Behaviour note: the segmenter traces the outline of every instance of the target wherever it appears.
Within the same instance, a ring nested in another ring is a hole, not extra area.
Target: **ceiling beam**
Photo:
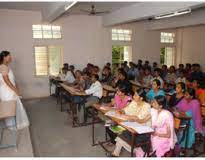
[[[42,22],[50,23],[54,21],[58,18],[65,12],[78,2],[74,1],[62,2],[61,1],[59,2],[54,4],[52,3],[44,8],[41,13],[42,13]]]
[[[103,25],[105,26],[109,26],[124,23],[131,22],[144,19],[162,14],[164,14],[176,11],[180,9],[191,8],[195,8],[205,3],[199,2],[140,2],[130,6],[124,7],[109,14],[103,16]]]

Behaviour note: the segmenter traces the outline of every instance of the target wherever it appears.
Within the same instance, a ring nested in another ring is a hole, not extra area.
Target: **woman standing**
[[[25,111],[20,99],[20,94],[19,90],[16,85],[14,75],[12,71],[8,66],[11,62],[12,60],[10,52],[6,51],[2,51],[0,54],[0,100],[3,101],[17,100],[16,117],[17,129],[19,130],[29,126],[29,122]],[[12,118],[10,118],[6,120],[6,125],[8,126],[12,126]]]

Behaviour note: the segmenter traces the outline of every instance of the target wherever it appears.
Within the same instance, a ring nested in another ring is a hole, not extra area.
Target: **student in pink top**
[[[121,110],[127,106],[130,101],[131,103],[132,98],[131,97],[127,95],[127,89],[125,84],[120,84],[119,86],[118,84],[117,91],[113,100],[111,103],[110,105],[109,103],[110,106],[115,108],[119,110]],[[115,141],[116,136],[117,138],[117,134],[112,132],[109,128],[110,127],[106,127],[106,133],[109,135],[111,142],[110,144],[113,144],[117,143]]]
[[[131,102],[132,98],[131,97],[127,95],[127,91],[126,86],[122,84],[123,85],[119,85],[117,88],[117,91],[115,95],[114,99],[111,103],[113,107],[121,110],[122,109],[127,106],[128,102]]]

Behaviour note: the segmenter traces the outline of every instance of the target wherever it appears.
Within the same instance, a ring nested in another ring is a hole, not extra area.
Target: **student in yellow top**
[[[144,101],[146,96],[146,95],[143,90],[144,89],[139,89],[134,93],[132,102],[126,106],[123,110],[117,112],[123,117],[124,117],[130,121],[135,121],[142,124],[142,125],[146,125],[151,126],[151,108],[150,104]],[[116,141],[116,146],[114,151],[113,152],[113,156],[119,156],[122,148],[123,146],[127,151],[131,152],[131,146],[125,141],[119,137],[117,137],[115,141]],[[149,140],[149,136],[145,135],[141,134],[143,135],[138,135],[136,138],[136,143],[141,143],[144,141],[145,141]],[[130,132],[126,131],[125,130],[122,134],[122,136],[131,141],[131,136]],[[144,146],[142,148],[145,153],[147,149],[149,149]]]

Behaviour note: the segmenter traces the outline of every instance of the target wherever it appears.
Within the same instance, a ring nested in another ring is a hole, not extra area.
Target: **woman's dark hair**
[[[118,88],[120,92],[125,93],[123,94],[128,95],[128,93],[127,88],[125,84],[120,84],[116,87]]]
[[[143,98],[144,101],[146,98],[146,91],[145,93],[144,89],[140,88],[141,89],[137,89],[136,91],[139,96]]]
[[[185,92],[186,86],[187,85],[183,82],[178,82],[177,85],[180,85],[183,91],[184,92]]]
[[[2,64],[4,60],[4,58],[8,56],[9,54],[10,56],[10,52],[8,51],[2,51],[0,54],[0,64]]]
[[[157,101],[158,104],[163,106],[163,109],[165,107],[166,103],[166,101],[165,96],[160,95],[153,98]]]
[[[192,88],[188,88],[186,91],[189,95],[193,97],[193,99],[196,99],[195,90]]]
[[[122,74],[123,78],[124,76],[126,80],[127,78],[127,74],[123,69],[120,73],[119,71],[119,74]]]
[[[92,74],[92,77],[93,75],[95,79],[98,80],[99,80],[99,76],[96,74]]]
[[[161,84],[160,80],[156,79],[154,79],[153,82],[156,82],[157,86],[161,86]]]

